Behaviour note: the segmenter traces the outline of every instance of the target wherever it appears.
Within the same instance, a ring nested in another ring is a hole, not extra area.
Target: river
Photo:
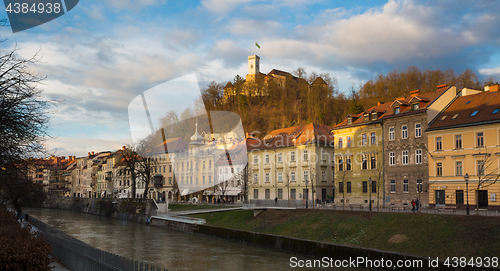
[[[292,268],[290,258],[295,257],[300,260],[315,260],[297,255],[288,254],[232,242],[220,239],[193,235],[136,223],[92,215],[55,209],[26,208],[24,211],[47,224],[99,249],[171,270],[294,270],[298,268]],[[314,268],[305,268],[310,271]],[[356,270],[354,269],[341,269],[345,270]]]

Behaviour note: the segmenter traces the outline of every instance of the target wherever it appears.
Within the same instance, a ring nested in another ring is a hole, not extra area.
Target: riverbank
[[[261,233],[277,235],[323,242],[382,250],[431,257],[498,257],[495,252],[500,251],[500,217],[439,215],[416,213],[387,213],[344,211],[312,210],[298,209],[296,210],[267,210],[255,217],[252,210],[213,213],[192,215],[194,217],[206,219],[208,225]]]

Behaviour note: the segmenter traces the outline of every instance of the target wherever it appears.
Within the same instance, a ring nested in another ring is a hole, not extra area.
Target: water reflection
[[[287,254],[231,242],[219,239],[192,235],[135,223],[79,213],[52,209],[38,209],[26,208],[26,212],[57,229],[100,249],[140,261],[150,263],[171,270],[285,270],[298,269],[290,267],[290,257],[296,256],[302,259],[307,259],[298,255]],[[310,267],[306,270],[315,270]]]

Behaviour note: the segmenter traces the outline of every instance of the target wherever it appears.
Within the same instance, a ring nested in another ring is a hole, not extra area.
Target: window
[[[373,155],[371,157],[371,169],[375,169],[377,168],[376,161],[376,157],[377,156]]]
[[[172,182],[172,177],[169,177],[169,183],[171,186]]]
[[[485,161],[483,160],[478,160],[477,163],[477,169],[478,175],[484,175],[485,163]]]
[[[309,199],[308,193],[309,195],[308,190],[310,189],[303,189],[303,195],[304,199]]]
[[[292,199],[296,199],[296,189],[290,189],[290,198]]]
[[[327,200],[327,195],[326,188],[322,188],[322,197],[321,197],[323,201]]]
[[[438,162],[437,164],[436,162],[436,176],[442,176],[443,170],[442,166],[442,162]]]
[[[258,156],[256,155],[254,155],[254,159],[252,160],[254,160],[254,164],[257,165],[258,163]]]
[[[497,114],[500,110],[500,109],[497,109],[493,110],[492,114]]]
[[[306,150],[304,150],[303,155],[303,159],[304,161],[308,161],[308,151]]]
[[[408,127],[407,125],[403,125],[402,128],[402,139],[407,139],[408,137]]]
[[[291,159],[291,162],[295,162],[295,151],[291,151],[290,155],[291,154],[290,158],[291,157],[290,161]]]
[[[363,193],[367,193],[368,191],[368,187],[367,186],[368,182],[367,181],[363,181],[362,184]]]
[[[343,182],[339,182],[339,188],[338,186],[339,193],[344,193],[344,183]]]
[[[364,115],[364,120],[365,122],[369,121],[369,114],[367,113],[365,114]]]
[[[396,152],[390,152],[389,155],[389,165],[391,165],[391,166],[396,164],[395,153]]]
[[[416,183],[417,193],[421,193],[423,192],[423,188],[422,179],[417,179]]]
[[[408,193],[409,191],[409,181],[407,180],[403,180],[403,191],[404,193]]]
[[[341,158],[339,158],[338,167],[338,171],[343,171],[343,159]]]
[[[455,149],[462,149],[462,136],[460,135],[455,135]]]
[[[371,140],[370,144],[372,145],[376,144],[376,136],[375,132],[372,132],[370,136],[370,140]]]
[[[278,172],[277,174],[278,182],[282,182],[283,180],[282,175],[283,177],[283,173],[282,172]]]
[[[352,119],[350,116],[347,121],[348,124],[352,124]]]
[[[440,137],[436,137],[436,151],[442,150],[442,138]]]
[[[347,157],[346,160],[346,170],[348,171],[352,170],[351,163],[351,157]]]
[[[283,189],[282,188],[278,188],[278,199],[283,199]]]
[[[265,189],[265,199],[270,199],[270,189]]]
[[[368,167],[367,156],[365,155],[363,155],[362,160],[362,169],[364,170],[368,169]]]
[[[265,164],[269,164],[270,160],[269,158],[269,154],[265,154]]]
[[[396,107],[395,109],[394,107],[394,114],[399,114],[400,112],[400,107]]]
[[[456,115],[455,113],[451,119],[456,119],[459,115],[461,113],[456,113]]]
[[[309,178],[308,179],[309,175],[309,172],[308,171],[304,171],[303,174],[303,178],[304,182],[307,182]]]
[[[290,175],[290,180],[291,182],[295,182],[295,171],[292,171]]]
[[[447,115],[443,115],[445,116],[441,117],[440,121],[444,121],[447,117]]]
[[[456,204],[464,204],[464,191],[462,190],[456,190]]]
[[[372,120],[376,120],[377,118],[377,112],[373,112],[372,115]]]
[[[363,147],[365,145],[367,145],[367,135],[366,134],[362,134],[362,143]]]
[[[205,176],[202,176],[202,183],[205,184]]]
[[[265,182],[268,183],[270,182],[270,173],[265,173]]]
[[[278,163],[282,163],[282,153],[278,153],[277,160]]]
[[[403,165],[407,165],[409,163],[408,158],[408,151],[403,151],[402,154],[402,163]]]
[[[256,172],[254,175],[254,183],[258,183],[258,175]],[[209,177],[211,177],[210,175]]]
[[[415,163],[417,164],[421,164],[422,162],[422,149],[417,149],[415,152]]]
[[[479,111],[480,110],[477,110],[473,112],[470,116],[473,117],[471,116],[476,116]]]
[[[416,103],[412,105],[413,112],[414,111],[419,110],[419,103]]]
[[[322,170],[322,179],[321,179],[323,182],[326,181],[326,171],[324,170]]]
[[[258,193],[259,195],[258,190],[258,189],[254,189],[254,199],[258,199]]]
[[[395,129],[394,127],[390,127],[389,130],[389,140],[391,141],[395,140]]]
[[[483,132],[479,132],[476,134],[477,142],[477,147],[484,147],[484,134]]]
[[[421,137],[422,135],[422,130],[421,125],[422,124],[419,123],[415,124],[415,137]]]
[[[462,176],[462,161],[457,161],[456,164],[456,170],[455,175],[458,176]]]
[[[396,191],[396,182],[395,180],[391,180],[390,183],[390,191],[391,193],[395,193]]]
[[[341,136],[338,141],[338,148],[343,148],[343,139]]]
[[[347,136],[346,143],[346,147],[351,147],[351,136]]]
[[[377,191],[377,186],[376,181],[372,181],[371,184],[371,191],[372,193],[376,193]]]
[[[351,182],[347,182],[347,188],[346,186],[347,190],[346,188],[347,192],[347,193],[351,193]]]

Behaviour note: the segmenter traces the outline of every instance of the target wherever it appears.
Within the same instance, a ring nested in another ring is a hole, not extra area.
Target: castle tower
[[[251,55],[253,56],[248,56],[248,73],[246,77],[246,81],[249,82],[255,82],[256,78],[260,75],[260,57],[256,55]]]

